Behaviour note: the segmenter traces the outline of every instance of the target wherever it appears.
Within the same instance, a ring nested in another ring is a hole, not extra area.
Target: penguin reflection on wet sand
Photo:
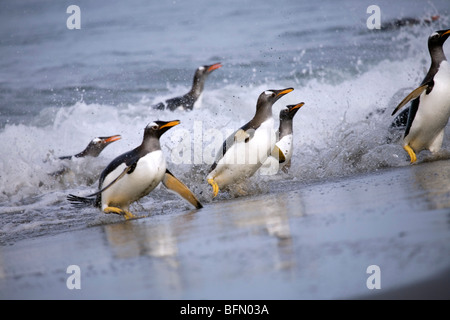
[[[203,208],[201,204],[191,191],[166,168],[166,162],[160,146],[160,138],[166,131],[180,123],[178,120],[168,122],[162,121],[155,121],[147,125],[144,131],[144,136],[141,145],[115,158],[102,172],[99,181],[98,191],[85,197],[81,197],[70,194],[67,199],[78,207],[91,206],[99,208],[105,213],[113,213],[122,215],[127,219],[136,217],[129,210],[129,206],[134,202],[147,195],[162,182],[167,188],[177,193],[197,208]]]
[[[392,114],[393,115],[404,106],[411,101],[409,108],[407,122],[403,140],[403,147],[410,157],[411,164],[417,160],[416,152],[417,153],[423,150],[428,150],[434,153],[438,152],[442,145],[445,127],[449,121],[450,113],[450,66],[445,56],[443,49],[443,44],[450,35],[450,29],[433,32],[428,39],[428,46],[431,59],[431,66],[420,86],[403,99],[395,109]]]
[[[293,88],[278,90],[267,90],[261,93],[257,101],[256,112],[253,118],[246,124],[229,136],[223,143],[222,147],[219,151],[207,177],[207,181],[213,188],[213,196],[216,197],[220,189],[232,184],[240,182],[252,176],[261,166],[270,154],[276,143],[275,134],[273,129],[274,121],[272,115],[272,107],[274,103],[286,94],[294,90]]]
[[[303,102],[293,105],[287,105],[285,109],[281,109],[279,117],[278,140],[270,155],[264,163],[262,168],[266,169],[268,174],[274,174],[281,170],[286,173],[288,172],[291,164],[291,160],[293,152],[293,119],[297,112],[304,104]]]
[[[164,102],[159,103],[153,106],[154,109],[163,110],[167,109],[173,111],[179,109],[183,110],[190,111],[195,107],[199,107],[201,103],[202,94],[204,89],[205,82],[208,76],[215,70],[219,69],[223,65],[219,63],[217,63],[210,65],[200,66],[196,71],[194,75],[192,87],[190,91],[186,94],[182,96],[169,99]]]

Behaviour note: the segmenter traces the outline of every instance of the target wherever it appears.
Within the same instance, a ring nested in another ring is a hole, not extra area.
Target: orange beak
[[[222,64],[220,63],[216,63],[210,66],[209,67],[207,70],[209,72],[211,72],[222,67]]]
[[[113,136],[112,136],[104,138],[104,143],[108,143],[116,141],[121,139],[121,136],[119,135],[115,135]]]
[[[181,123],[180,122],[179,120],[173,120],[175,121],[171,121],[163,125],[158,129],[161,129],[167,127],[172,127],[177,125]]]

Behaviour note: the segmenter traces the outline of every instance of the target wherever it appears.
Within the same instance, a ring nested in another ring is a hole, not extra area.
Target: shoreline
[[[449,285],[448,280],[450,241],[448,213],[450,206],[450,160],[440,160],[353,176],[320,183],[305,184],[292,181],[282,184],[270,183],[270,193],[208,203],[201,209],[95,226],[44,236],[20,240],[11,245],[0,247],[0,299],[162,299],[166,300],[229,299],[283,299],[448,299]],[[79,266],[81,274],[81,290],[67,289],[67,268],[72,265]],[[367,288],[367,267],[375,264],[381,271],[381,289],[371,290]],[[288,185],[292,190],[282,190]]]

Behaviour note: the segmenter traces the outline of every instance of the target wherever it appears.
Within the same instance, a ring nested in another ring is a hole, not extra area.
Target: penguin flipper
[[[400,109],[409,102],[417,98],[426,90],[429,92],[428,90],[431,84],[427,83],[419,87],[414,90],[402,100],[392,113],[391,115],[393,115]]]
[[[131,165],[125,168],[122,173],[111,182],[105,187],[104,187],[100,190],[85,197],[87,197],[87,198],[99,195],[103,192],[109,188],[116,182],[124,176],[125,174],[130,173],[134,170],[136,166],[136,162]]]
[[[162,182],[166,188],[175,192],[190,203],[195,207],[198,209],[203,208],[202,204],[199,201],[187,186],[178,179],[168,170],[167,169],[164,175]]]

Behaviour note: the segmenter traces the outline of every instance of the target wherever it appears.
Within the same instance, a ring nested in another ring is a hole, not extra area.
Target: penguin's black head
[[[151,123],[148,124],[145,129],[144,136],[145,137],[149,137],[151,136],[159,138],[160,137],[167,131],[171,128],[181,123],[180,122],[179,120],[174,120],[172,121],[155,121]]]
[[[216,64],[201,66],[196,70],[195,77],[198,79],[202,78],[206,78],[211,72],[222,67],[222,64],[220,63],[214,63]]]
[[[431,34],[428,40],[428,44],[430,48],[437,46],[442,46],[447,39],[450,35],[450,29],[446,29],[448,30],[443,30],[437,31]]]
[[[272,105],[279,99],[286,94],[294,90],[293,88],[285,88],[287,89],[275,90],[267,90],[261,93],[258,99],[257,105],[257,109],[265,105]]]
[[[304,104],[304,102],[301,102],[301,103],[293,105],[288,105],[285,107],[287,108],[280,111],[280,120],[284,120],[293,119],[293,118],[297,112]]]
[[[86,148],[83,153],[83,155],[88,156],[97,157],[106,146],[113,142],[121,139],[121,135],[112,135],[114,136],[102,137],[97,137],[92,140],[91,141]]]

